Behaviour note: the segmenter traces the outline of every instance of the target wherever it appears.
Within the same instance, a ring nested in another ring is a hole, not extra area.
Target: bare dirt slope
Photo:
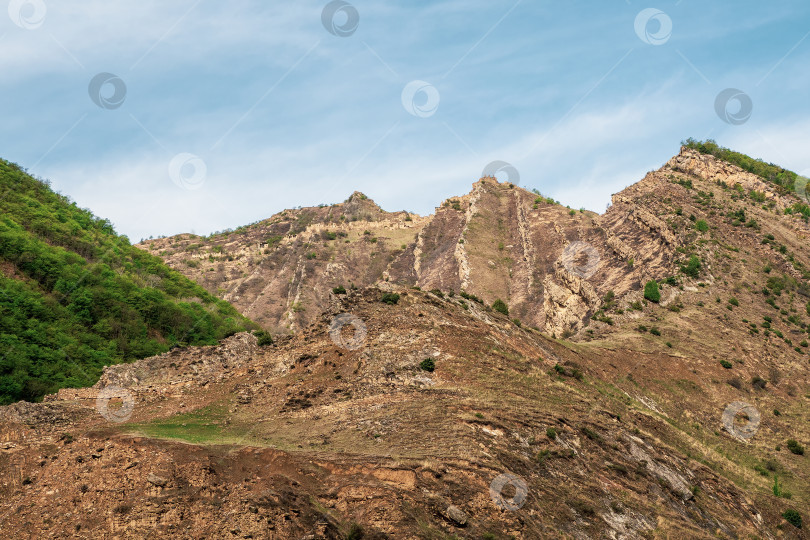
[[[19,404],[2,409],[2,529],[23,537],[150,537],[168,535],[184,538],[351,538],[352,525],[367,538],[509,538],[682,538],[800,537],[800,532],[779,517],[786,504],[799,507],[810,495],[803,457],[772,449],[809,419],[800,399],[787,406],[782,389],[764,389],[756,398],[763,415],[757,436],[747,443],[724,431],[721,412],[738,396],[689,369],[692,361],[663,350],[641,353],[565,346],[474,302],[404,289],[397,304],[382,303],[383,291],[367,289],[332,298],[326,312],[298,336],[261,348],[253,335],[237,334],[217,347],[175,350],[162,356],[109,368],[93,390],[63,390],[42,404]],[[769,481],[750,467],[773,459],[792,501],[769,496]],[[102,388],[117,388],[126,409],[96,399]],[[330,335],[336,315],[352,312],[359,322]],[[434,361],[434,372],[419,367],[427,357]],[[778,419],[767,413],[777,406],[783,409]]]

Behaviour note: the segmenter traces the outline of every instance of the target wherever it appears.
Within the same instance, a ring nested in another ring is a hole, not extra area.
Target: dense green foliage
[[[802,528],[802,517],[799,512],[793,509],[789,509],[783,512],[782,517],[787,521],[794,526],[798,528]]]
[[[699,272],[701,265],[700,259],[695,255],[691,255],[687,263],[680,267],[680,271],[686,275],[693,278],[697,278],[699,276]]]
[[[425,371],[432,372],[435,370],[435,360],[432,358],[426,358],[420,362],[420,368]]]
[[[496,311],[508,316],[509,312],[508,307],[506,303],[500,299],[496,299],[496,301],[492,304],[492,308]]]
[[[795,440],[791,439],[787,441],[787,447],[792,454],[800,455],[804,455],[804,447]]]
[[[793,190],[798,174],[775,165],[720,146],[714,140],[698,141],[691,138],[681,143],[686,147],[694,149],[703,154],[711,155],[738,166],[744,170],[757,175],[789,191]]]
[[[274,341],[271,334],[263,330],[258,330],[253,332],[253,334],[257,339],[257,344],[261,347],[266,346],[273,345]]]
[[[657,303],[659,302],[661,297],[659,287],[657,282],[653,280],[649,280],[645,285],[644,290],[644,298],[650,301]]]
[[[14,164],[0,160],[0,342],[0,403],[37,399],[62,387],[79,387],[94,384],[105,366],[163,353],[176,344],[213,344],[217,340],[255,325],[237,313],[233,307],[209,294],[201,287],[166,266],[160,259],[130,245],[128,238],[115,234],[111,224],[51,190],[47,182],[35,179]]]

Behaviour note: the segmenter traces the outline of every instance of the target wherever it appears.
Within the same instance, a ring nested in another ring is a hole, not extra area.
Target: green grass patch
[[[252,426],[247,425],[243,426],[225,423],[228,411],[226,404],[216,404],[188,412],[142,424],[125,424],[122,428],[141,434],[146,437],[179,440],[194,444],[208,445],[217,444],[246,444]]]

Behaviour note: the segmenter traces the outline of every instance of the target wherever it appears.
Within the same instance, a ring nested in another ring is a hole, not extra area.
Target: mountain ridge
[[[717,159],[686,146],[661,169],[613,196],[612,206],[603,214],[579,212],[547,202],[551,200],[509,184],[500,184],[492,177],[475,182],[470,193],[445,200],[432,215],[421,217],[404,212],[376,213],[371,221],[360,221],[358,214],[344,214],[345,205],[365,196],[359,193],[336,205],[283,211],[245,230],[206,238],[184,235],[142,242],[139,246],[165,258],[169,265],[199,282],[211,292],[223,297],[275,332],[294,330],[309,321],[305,309],[338,285],[368,286],[386,280],[406,285],[469,292],[492,302],[498,297],[509,303],[524,322],[556,334],[579,331],[597,302],[594,290],[581,295],[583,302],[564,311],[557,321],[528,313],[539,301],[565,308],[571,286],[580,287],[576,275],[566,276],[566,267],[546,253],[552,249],[559,254],[570,242],[580,241],[599,249],[600,263],[611,263],[604,276],[622,290],[637,289],[650,278],[663,278],[671,270],[677,238],[667,225],[634,199],[646,197],[674,174],[693,174],[709,182],[725,182],[756,190],[780,212],[789,206],[790,196],[775,193],[764,179],[730,164],[720,167]],[[278,282],[265,288],[262,275],[280,270],[291,286]],[[641,271],[622,271],[620,260],[642,262]],[[338,276],[344,266],[367,268],[364,274]],[[513,230],[480,231],[481,227],[504,227],[504,222]],[[342,240],[356,253],[349,254],[336,248]],[[312,295],[302,289],[302,283],[312,284]],[[271,306],[267,294],[284,305]],[[649,233],[653,239],[645,243],[641,235]],[[376,209],[380,208],[368,199],[364,201]],[[374,245],[379,235],[384,242]]]

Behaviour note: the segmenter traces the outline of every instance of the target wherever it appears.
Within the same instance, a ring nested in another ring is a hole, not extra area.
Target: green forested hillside
[[[35,400],[62,387],[88,386],[96,381],[103,366],[136,359],[164,352],[176,344],[212,344],[218,339],[255,326],[227,303],[215,298],[198,285],[164,265],[160,259],[130,245],[128,238],[116,234],[110,222],[78,207],[66,197],[51,190],[47,182],[34,179],[15,164],[0,160],[0,404],[21,400]]]

